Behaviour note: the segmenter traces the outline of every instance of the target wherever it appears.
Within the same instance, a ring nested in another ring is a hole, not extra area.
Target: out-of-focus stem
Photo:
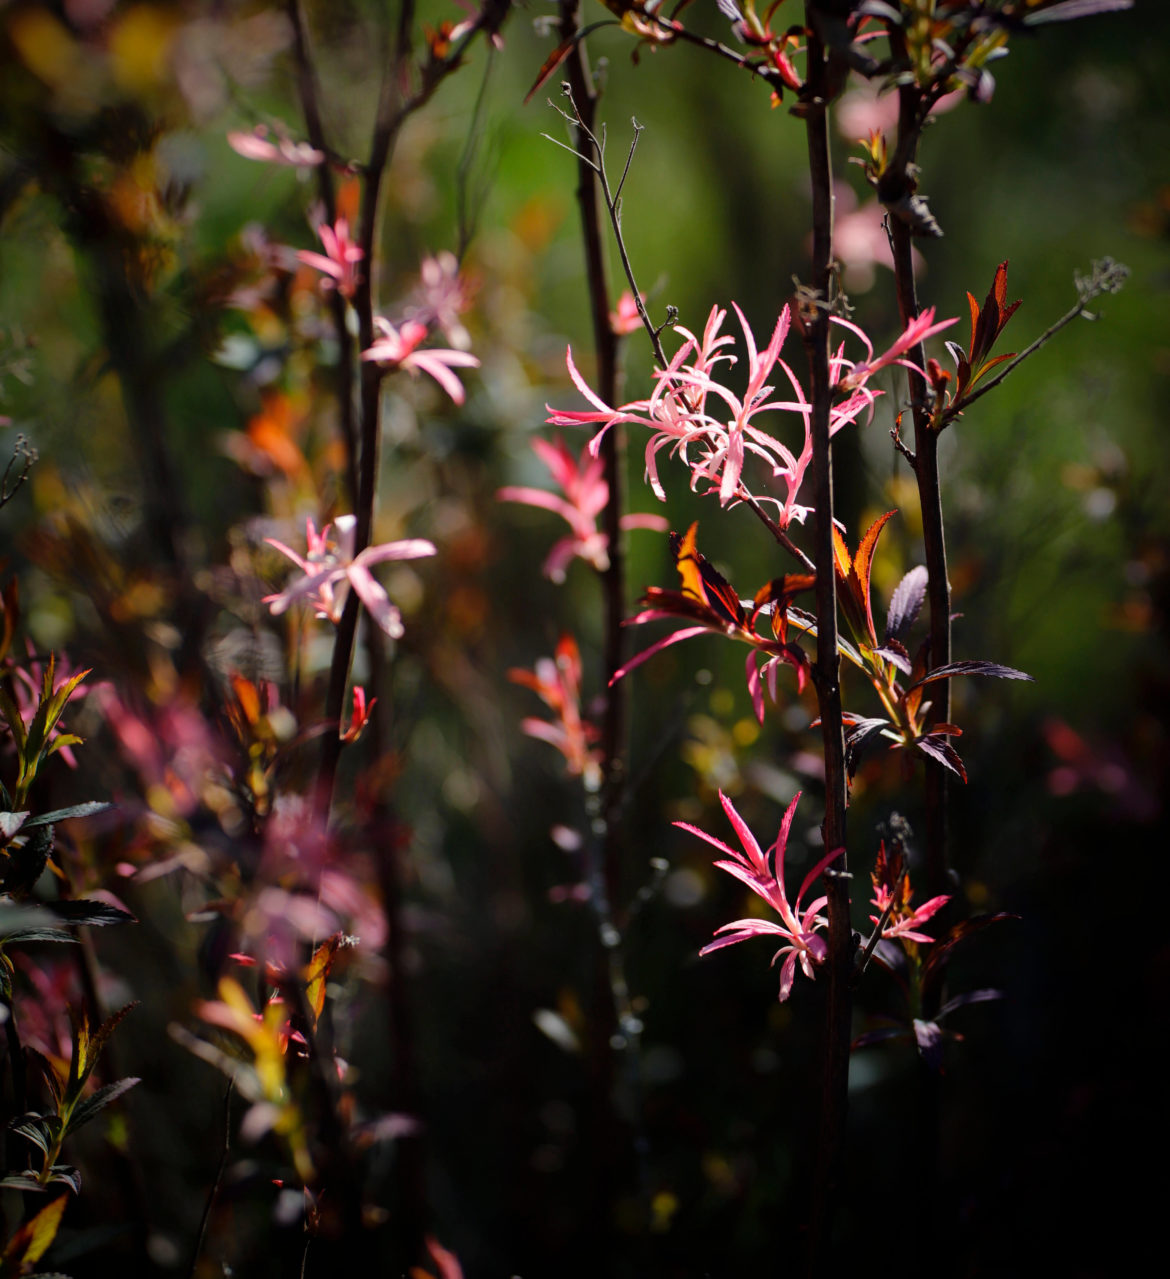
[[[825,48],[815,33],[808,38],[807,85],[803,100],[813,204],[812,288],[815,301],[804,316],[804,337],[810,365],[815,531],[817,659],[814,675],[821,721],[825,768],[826,808],[823,831],[826,849],[840,849],[840,856],[826,873],[828,951],[825,966],[826,1001],[820,1118],[807,1263],[809,1275],[823,1273],[844,1146],[850,1041],[852,941],[846,851],[846,780],[839,667],[837,610],[833,547],[833,486],[830,437],[829,317],[833,229],[833,194],[829,147]],[[808,26],[815,32],[814,3],[805,4]]]
[[[596,1017],[592,1038],[591,1086],[598,1139],[594,1148],[593,1217],[599,1260],[605,1261],[621,1140],[613,1107],[614,1043],[626,1039],[626,1052],[636,1054],[636,1044],[621,1034],[629,999],[624,967],[623,922],[619,917],[623,891],[621,871],[621,810],[626,768],[626,692],[623,682],[611,679],[622,663],[625,604],[625,567],[622,528],[624,435],[617,425],[605,434],[600,449],[609,496],[602,517],[607,539],[608,565],[601,575],[603,603],[602,686],[605,690],[601,729],[602,777],[600,796],[600,865],[592,875],[601,946],[596,962]],[[597,373],[597,392],[606,403],[617,403],[617,341],[611,325],[601,206],[603,157],[599,150],[594,164],[588,156],[596,136],[597,93],[583,40],[577,42],[565,63],[576,118],[577,191]],[[561,36],[569,39],[580,23],[577,0],[560,0]]]
[[[358,444],[355,419],[354,344],[347,320],[346,301],[337,289],[329,292],[328,304],[338,349],[336,388],[340,428],[345,451],[346,480],[350,503],[356,502],[358,495]],[[313,147],[325,154],[329,152],[320,113],[316,78],[307,24],[303,15],[301,0],[288,0],[287,8],[292,28],[298,88],[309,140]],[[336,193],[331,166],[326,162],[316,166],[318,190],[327,223],[334,225],[338,215]]]

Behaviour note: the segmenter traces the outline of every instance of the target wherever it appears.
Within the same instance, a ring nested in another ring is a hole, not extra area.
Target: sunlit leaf
[[[17,1265],[17,1273],[26,1266],[40,1259],[52,1243],[57,1234],[67,1201],[67,1196],[62,1195],[50,1202],[32,1218],[13,1233],[4,1251],[4,1262]]]

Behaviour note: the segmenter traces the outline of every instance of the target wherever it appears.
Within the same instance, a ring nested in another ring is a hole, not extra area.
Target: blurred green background
[[[600,1119],[590,1108],[588,1039],[597,929],[587,906],[548,898],[582,871],[549,830],[585,826],[580,786],[518,724],[538,707],[505,673],[549,654],[565,627],[583,644],[588,698],[599,693],[600,591],[581,561],[554,587],[539,566],[561,529],[553,516],[493,500],[499,485],[547,483],[528,446],[549,405],[577,407],[563,364],[568,342],[588,378],[590,341],[571,157],[540,135],[566,136],[543,91],[521,105],[551,44],[522,8],[490,56],[482,45],[402,133],[387,186],[380,289],[387,306],[405,293],[424,253],[460,248],[479,292],[466,321],[483,365],[461,410],[405,380],[388,384],[380,516],[387,536],[431,536],[440,557],[389,588],[408,616],[393,675],[399,806],[411,830],[408,973],[417,1029],[431,1227],[472,1275],[734,1275],[782,1264],[810,1167],[818,993],[803,980],[781,1008],[762,943],[698,961],[697,951],[744,903],[674,818],[729,835],[713,797],[721,785],[763,838],[801,787],[793,860],[811,857],[820,816],[811,702],[787,690],[760,733],[750,713],[739,650],[704,637],[668,651],[634,674],[625,881],[631,896],[669,865],[628,935],[628,975],[644,1025],[640,1088],[616,1081],[629,1158],[613,1182],[618,1260],[597,1269],[590,1157]],[[955,684],[969,786],[954,787],[953,858],[970,909],[1016,911],[956,963],[955,988],[997,986],[1006,997],[957,1016],[965,1042],[947,1045],[937,1166],[913,1117],[923,1080],[905,1043],[856,1054],[841,1255],[921,1258],[922,1241],[936,1241],[945,1273],[1012,1275],[1077,1256],[1077,1275],[1114,1274],[1147,1206],[1135,1179],[1125,1218],[1101,1218],[1101,1170],[1124,1182],[1163,1104],[1153,1082],[1166,1041],[1159,843],[1168,763],[1170,550],[1165,399],[1170,371],[1170,145],[1162,5],[1016,38],[991,103],[942,114],[922,146],[922,185],[946,237],[925,245],[919,298],[966,328],[966,290],[982,300],[999,261],[1010,259],[1009,299],[1024,299],[999,348],[1018,350],[1075,302],[1074,274],[1108,254],[1131,267],[1129,285],[1061,335],[950,429],[943,456],[957,655],[1022,667],[1035,684]],[[0,548],[20,583],[28,635],[120,688],[157,688],[157,660],[197,638],[213,669],[282,677],[281,649],[258,599],[283,571],[258,550],[261,535],[328,506],[308,482],[248,471],[234,446],[276,391],[305,410],[300,445],[314,468],[327,455],[332,419],[320,405],[329,348],[290,292],[269,334],[226,301],[258,281],[256,242],[313,249],[309,177],[241,159],[225,133],[279,120],[303,137],[282,11],[248,4],[21,5],[0,6],[0,409],[41,453],[28,487],[0,513]],[[762,339],[806,268],[809,206],[802,126],[749,78],[687,46],[640,52],[612,26],[591,37],[613,172],[624,162],[634,116],[644,128],[623,197],[625,240],[657,321],[670,304],[697,331],[712,306],[738,301]],[[89,1179],[70,1236],[99,1248],[66,1268],[92,1274],[133,1243],[91,1233],[138,1202],[149,1268],[183,1274],[218,1157],[222,1081],[165,1035],[214,984],[195,874],[121,883],[111,869],[145,838],[118,830],[76,836],[78,865],[132,906],[140,928],[96,940],[111,979],[144,1004],[121,1032],[121,1069],[145,1081],[125,1102],[125,1178]],[[840,512],[853,542],[875,515],[896,506],[873,579],[879,599],[922,557],[913,484],[888,439],[894,383],[873,421],[837,443]],[[342,155],[362,155],[376,95],[374,4],[312,4],[327,131]],[[279,1149],[237,1143],[206,1252],[249,1274],[288,1273],[267,1244]],[[694,497],[680,466],[663,465],[672,528],[700,520],[700,546],[745,595],[786,568],[749,514]],[[892,810],[919,824],[920,789],[880,756],[861,770],[851,811],[851,857],[860,886]],[[339,1046],[383,1101],[387,1039],[376,973],[339,1004]],[[150,813],[91,700],[80,772],[52,784],[119,798],[138,824]],[[852,289],[855,317],[881,344],[897,332],[890,273],[877,265],[871,287]],[[665,537],[630,537],[631,602],[645,584],[674,585]],[[636,334],[622,348],[630,397],[650,387],[647,344]],[[867,200],[855,147],[834,137],[839,179]],[[641,482],[643,438],[627,447],[633,509],[659,508]],[[859,1030],[892,995],[876,977],[860,997]],[[85,1154],[95,1169],[113,1159],[108,1133]],[[563,1041],[540,1033],[537,1010],[556,1013]],[[460,11],[428,3],[420,16],[433,26]],[[95,223],[91,193],[122,222]],[[175,543],[159,542],[168,503]]]

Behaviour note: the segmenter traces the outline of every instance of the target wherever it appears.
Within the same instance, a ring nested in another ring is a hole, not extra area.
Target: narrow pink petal
[[[400,613],[390,602],[386,592],[363,565],[355,561],[346,571],[346,575],[358,596],[376,623],[385,633],[394,638],[401,636],[403,632]]]
[[[735,808],[732,802],[723,792],[719,791],[720,802],[739,839],[757,872],[766,878],[770,874],[767,861],[756,839]]]
[[[427,539],[404,539],[397,541],[368,547],[355,558],[354,563],[360,565],[366,565],[383,562],[422,558],[437,555],[437,548]]]
[[[779,990],[779,1002],[783,1003],[788,999],[794,982],[796,959],[797,955],[795,949],[785,960],[781,970]]]
[[[277,549],[296,564],[302,571],[308,573],[311,569],[310,564],[297,552],[293,550],[283,543],[273,538],[265,538],[265,542]]]
[[[543,490],[519,486],[508,486],[498,490],[496,494],[497,500],[521,503],[553,511],[572,524],[577,511],[561,497]]]
[[[669,528],[669,521],[664,517],[648,513],[631,513],[621,517],[620,524],[623,529],[641,529],[659,532],[666,532]]]
[[[571,346],[567,346],[566,363],[571,378],[577,388],[583,396],[599,410],[608,413],[615,412],[598,397],[589,387],[577,369],[572,359]]]
[[[754,650],[748,653],[745,666],[748,691],[758,722],[762,725],[764,721],[765,707],[758,663],[758,655]]]

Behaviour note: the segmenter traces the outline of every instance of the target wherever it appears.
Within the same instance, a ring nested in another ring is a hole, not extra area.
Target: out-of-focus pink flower
[[[270,140],[268,127],[258,124],[251,132],[233,131],[227,134],[227,142],[241,156],[253,160],[300,168],[307,168],[321,164],[326,158],[323,152],[305,143],[295,142],[282,132],[278,132],[275,142]]]
[[[819,874],[841,854],[840,848],[825,854],[806,875],[794,902],[789,904],[784,884],[784,863],[787,840],[801,792],[797,793],[785,813],[775,842],[765,854],[729,799],[720,791],[720,801],[745,851],[740,853],[709,834],[685,822],[673,823],[706,841],[732,860],[715,862],[716,866],[737,878],[770,905],[780,917],[781,923],[755,918],[738,920],[720,927],[716,932],[726,934],[701,949],[701,956],[755,936],[778,936],[786,942],[773,957],[772,964],[783,956],[778,999],[783,1003],[791,993],[797,961],[809,979],[815,979],[815,967],[824,962],[827,953],[825,941],[817,932],[828,924],[827,918],[818,914],[828,899],[822,895],[802,909],[803,898]],[[770,854],[774,861],[774,873],[769,864]]]
[[[454,348],[463,351],[470,349],[471,339],[459,317],[470,305],[471,287],[460,271],[459,263],[454,254],[446,251],[424,258],[420,267],[420,280],[416,295],[416,303],[407,311],[407,318],[442,331]]]
[[[558,541],[547,556],[542,570],[552,581],[563,582],[568,563],[575,557],[580,557],[602,573],[609,567],[607,533],[597,528],[596,520],[608,501],[608,486],[603,477],[604,464],[602,459],[590,456],[588,448],[576,459],[559,437],[553,444],[534,438],[532,448],[545,464],[564,496],[531,487],[511,486],[501,488],[496,495],[499,500],[519,502],[552,511],[564,518],[570,526],[571,535]],[[662,516],[630,514],[621,518],[622,528],[641,528],[664,532],[668,523]]]
[[[425,372],[439,383],[456,404],[463,404],[465,396],[464,389],[453,369],[479,367],[480,361],[468,352],[441,348],[417,349],[427,335],[427,326],[410,319],[397,328],[380,316],[375,318],[375,325],[380,335],[369,348],[362,353],[362,359],[405,369],[413,374]]]
[[[615,310],[609,313],[610,328],[616,336],[625,336],[635,332],[642,327],[642,321],[637,302],[632,292],[627,289],[620,296]],[[643,295],[642,302],[646,301]]]
[[[834,116],[839,133],[850,141],[863,139],[872,132],[890,133],[897,127],[899,112],[898,94],[893,91],[881,92],[877,81],[860,80],[854,83],[836,105]],[[932,114],[941,114],[955,107],[967,95],[964,88],[942,96],[932,107]]]
[[[11,686],[16,704],[26,729],[31,725],[41,701],[44,682],[44,672],[31,641],[26,639],[27,664],[13,666]],[[63,653],[53,658],[53,694],[59,692],[76,674],[68,657]],[[57,752],[70,769],[77,768],[77,761],[70,745],[62,745]],[[59,718],[49,732],[48,738],[50,742],[63,735],[69,735],[69,730]],[[75,705],[91,691],[88,687],[80,684],[69,700]],[[7,732],[7,726],[0,719],[0,728]]]
[[[347,218],[339,217],[332,227],[324,222],[316,230],[325,250],[325,254],[304,250],[297,251],[297,258],[302,262],[322,272],[325,276],[323,288],[335,287],[343,297],[352,298],[357,282],[356,265],[364,256],[363,250],[350,239]]]
[[[295,602],[303,600],[313,607],[317,616],[339,622],[344,605],[347,586],[352,587],[378,626],[392,638],[403,635],[402,616],[370,572],[370,567],[377,563],[426,557],[437,554],[434,544],[422,539],[410,539],[371,546],[354,556],[355,515],[343,515],[318,533],[311,517],[306,524],[307,555],[303,556],[278,540],[269,538],[265,540],[295,563],[303,575],[281,592],[264,598],[274,616],[283,613]],[[336,541],[329,537],[331,527],[336,527]]]
[[[592,744],[598,737],[597,729],[582,717],[580,711],[580,692],[582,668],[578,646],[572,636],[564,634],[558,643],[555,659],[542,658],[537,662],[533,672],[515,667],[508,672],[508,678],[535,691],[552,711],[554,718],[551,722],[531,717],[523,720],[521,726],[525,732],[556,747],[565,758],[570,774],[583,777],[588,790],[596,790],[601,780],[600,757]]]

